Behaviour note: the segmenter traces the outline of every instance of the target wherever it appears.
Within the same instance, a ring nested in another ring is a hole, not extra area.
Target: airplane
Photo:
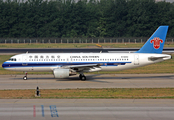
[[[88,72],[103,71],[117,71],[134,68],[143,66],[155,63],[164,61],[165,60],[171,59],[171,55],[163,54],[162,53],[168,29],[168,26],[159,26],[157,29],[142,47],[137,51],[133,53],[30,53],[20,54],[12,56],[9,60],[5,61],[2,65],[3,68],[7,70],[17,71],[21,71],[25,72],[25,76],[22,78],[27,81],[27,72],[53,72],[55,78],[59,79],[60,78],[68,78],[69,76],[76,75],[78,72],[80,80],[85,81],[87,77],[83,74]]]

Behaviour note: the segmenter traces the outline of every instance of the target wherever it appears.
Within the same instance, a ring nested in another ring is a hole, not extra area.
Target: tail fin
[[[140,49],[136,52],[134,53],[159,53],[161,54],[163,50],[163,48],[165,41],[168,29],[168,26],[159,26],[158,28],[153,34],[147,41],[141,49]]]

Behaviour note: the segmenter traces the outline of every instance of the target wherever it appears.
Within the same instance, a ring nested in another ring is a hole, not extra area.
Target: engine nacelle
[[[55,78],[68,78],[69,76],[69,69],[54,69],[53,72]]]

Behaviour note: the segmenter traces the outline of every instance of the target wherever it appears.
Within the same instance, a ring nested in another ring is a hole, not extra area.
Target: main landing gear
[[[23,80],[27,80],[27,72],[25,72],[25,77],[24,75]]]
[[[85,81],[86,80],[86,76],[84,74],[80,74],[79,77],[82,81]]]

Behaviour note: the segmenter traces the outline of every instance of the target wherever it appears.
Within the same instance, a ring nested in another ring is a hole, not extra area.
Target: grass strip
[[[41,89],[40,92],[41,96],[39,97],[35,97],[35,90],[0,90],[0,98],[3,99],[33,99],[37,98],[46,99],[86,99],[174,99],[174,88],[105,88],[101,89]]]

